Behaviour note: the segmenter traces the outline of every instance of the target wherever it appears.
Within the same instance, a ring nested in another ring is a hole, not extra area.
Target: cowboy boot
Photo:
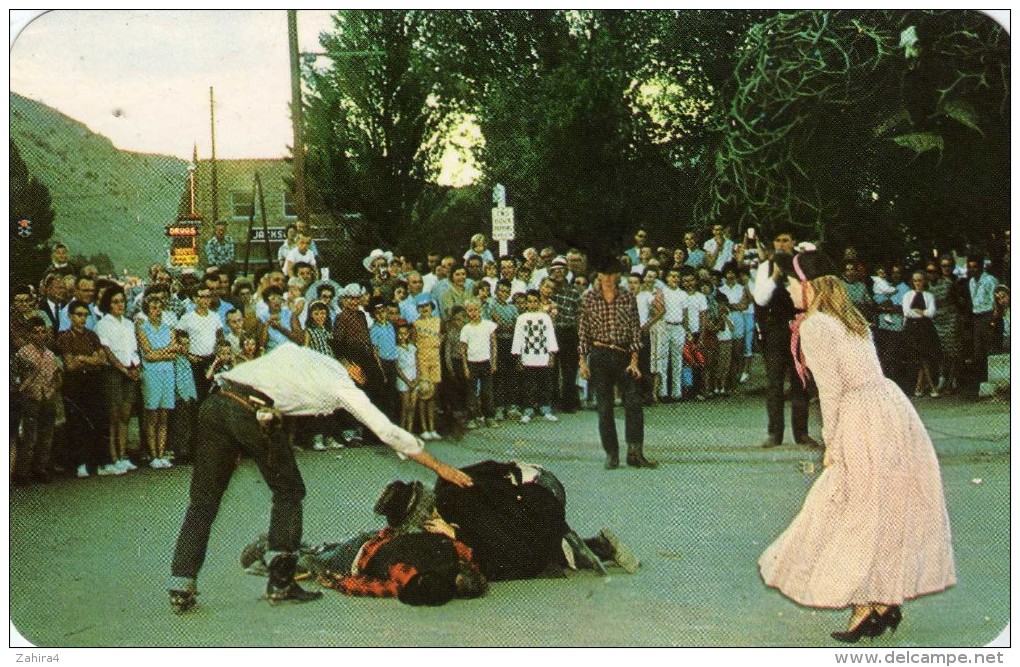
[[[277,553],[268,564],[268,581],[266,591],[266,596],[271,603],[284,601],[303,602],[314,600],[322,596],[322,591],[307,591],[301,588],[293,579],[297,562],[297,556],[293,553]]]
[[[631,574],[635,573],[641,564],[637,556],[619,538],[612,530],[603,528],[598,536],[587,540],[595,552],[606,555],[627,572]]]
[[[195,606],[197,591],[178,589],[172,589],[168,591],[172,611],[177,614],[184,614]]]
[[[628,451],[626,459],[627,465],[631,467],[648,468],[656,468],[659,464],[655,461],[647,459],[643,456],[643,445],[628,443]]]
[[[605,568],[600,559],[577,534],[574,530],[570,530],[563,538],[571,552],[573,559],[572,565],[579,569],[591,569],[603,576],[607,574]]]

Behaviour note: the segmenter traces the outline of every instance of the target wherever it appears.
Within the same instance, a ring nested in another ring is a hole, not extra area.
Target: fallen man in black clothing
[[[632,574],[641,563],[607,528],[597,536],[583,540],[568,525],[565,518],[566,500],[565,489],[553,473],[537,465],[514,462],[499,462],[488,460],[462,468],[476,483],[469,489],[459,489],[445,482],[436,484],[436,508],[440,517],[454,529],[456,537],[473,549],[475,562],[490,581],[532,578],[540,576],[563,576],[563,569],[591,569],[601,574],[606,574],[603,561],[614,562]]]
[[[486,581],[565,576],[565,570],[591,569],[605,576],[605,563],[615,563],[631,574],[641,565],[638,559],[610,530],[604,529],[597,536],[582,540],[565,521],[566,498],[562,484],[551,472],[529,463],[485,461],[462,468],[476,482],[467,490],[439,481],[434,492],[418,482],[392,482],[385,488],[374,509],[386,517],[388,526],[378,533],[364,532],[343,542],[324,544],[314,549],[302,544],[298,566],[299,576],[315,577],[319,583],[352,595],[395,596],[411,604],[440,604],[454,597],[474,597],[485,592]],[[242,564],[253,574],[264,574],[257,569],[265,544],[260,538],[242,551]],[[410,595],[401,594],[410,579],[427,570],[441,574],[425,576]],[[468,572],[481,574],[480,582]],[[443,555],[424,558],[423,553]]]

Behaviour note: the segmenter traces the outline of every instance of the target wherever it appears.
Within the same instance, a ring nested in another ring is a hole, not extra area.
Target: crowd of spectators
[[[195,440],[197,407],[214,387],[216,374],[288,342],[357,364],[365,391],[391,420],[430,441],[460,430],[497,427],[502,422],[559,421],[557,415],[594,407],[594,398],[579,372],[578,321],[584,292],[593,284],[585,253],[578,248],[528,248],[518,254],[496,256],[484,234],[475,234],[460,257],[429,251],[421,260],[378,248],[363,259],[364,274],[327,279],[310,229],[301,223],[290,226],[276,263],[251,276],[235,275],[234,244],[219,224],[206,247],[207,267],[201,271],[152,266],[144,280],[100,276],[94,266],[73,267],[64,244],[54,246],[51,263],[39,285],[13,286],[10,316],[11,475],[13,483],[47,482],[55,471],[84,477],[124,475],[142,465],[158,470],[188,463]],[[715,225],[703,243],[695,231],[684,231],[681,247],[652,246],[644,229],[635,231],[633,246],[621,251],[621,287],[635,294],[643,342],[640,360],[645,404],[727,399],[752,378],[756,338],[754,279],[756,268],[769,252],[751,228],[735,243],[725,225]],[[987,379],[987,355],[1009,347],[1008,231],[1005,245],[990,258],[949,252],[867,266],[850,247],[842,255],[844,283],[853,301],[871,322],[884,371],[916,396],[938,397]],[[291,446],[323,450],[372,442],[373,436],[344,414],[291,422],[285,432]],[[129,423],[136,415],[141,442],[129,442]],[[63,437],[54,438],[63,413]]]

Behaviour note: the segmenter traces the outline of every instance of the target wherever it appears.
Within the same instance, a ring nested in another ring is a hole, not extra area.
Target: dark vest
[[[789,322],[793,320],[797,312],[790,295],[785,286],[785,278],[778,283],[767,306],[756,306],[755,314],[764,335],[779,333],[789,334]]]

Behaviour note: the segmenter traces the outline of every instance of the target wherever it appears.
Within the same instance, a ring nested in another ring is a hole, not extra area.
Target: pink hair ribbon
[[[800,344],[800,335],[799,331],[801,323],[806,316],[806,312],[802,312],[796,316],[790,323],[791,333],[791,352],[796,372],[801,381],[803,386],[807,387],[808,375],[808,371]],[[808,282],[804,273],[800,266],[798,261],[799,255],[794,255],[793,262],[793,267],[796,274],[802,285],[802,308],[806,311],[806,295],[804,287]]]

